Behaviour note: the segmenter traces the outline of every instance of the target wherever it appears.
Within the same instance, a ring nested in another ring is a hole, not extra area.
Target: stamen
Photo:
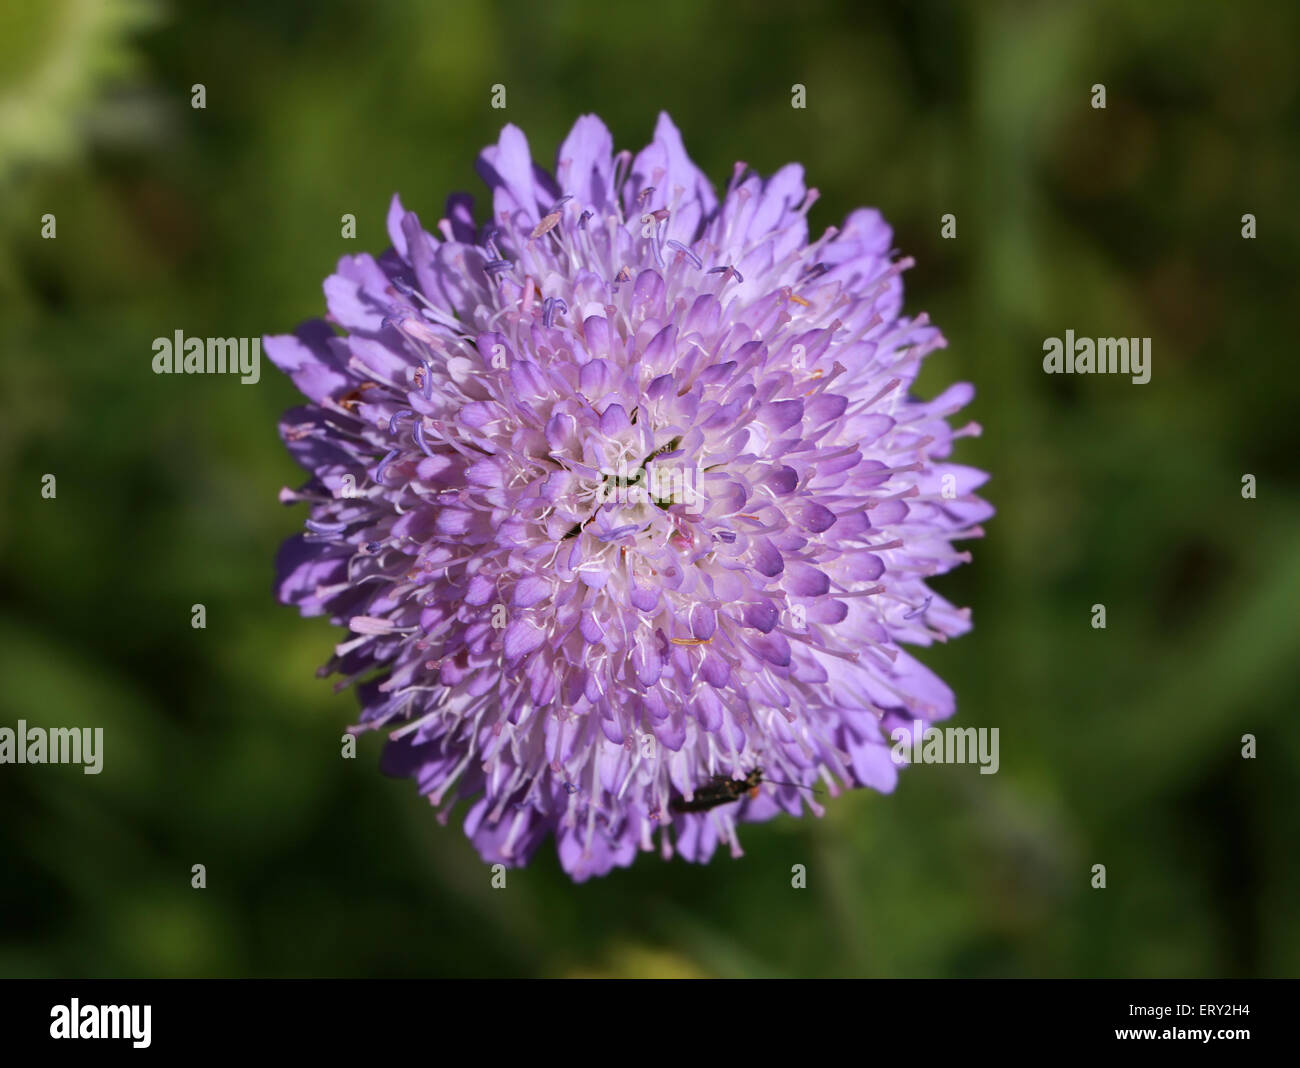
[[[672,248],[680,253],[688,259],[696,269],[702,269],[702,260],[691,250],[683,244],[674,239],[670,239],[665,243],[668,247]]]
[[[614,180],[613,187],[615,191],[620,190],[626,178],[627,172],[633,158],[631,151],[626,149],[619,152],[614,158]]]
[[[548,328],[552,327],[554,315],[557,307],[565,314],[568,310],[568,305],[562,298],[554,297],[548,297],[543,302],[543,320],[544,326]]]
[[[560,222],[561,214],[560,210],[554,210],[545,216],[529,234],[529,239],[536,239],[543,236],[551,230]]]
[[[423,320],[402,312],[399,312],[382,320],[382,326],[390,326],[411,340],[433,347],[441,342],[441,337]]]
[[[436,455],[430,448],[426,440],[422,421],[417,421],[414,427],[414,437],[418,445],[426,455],[432,457]]]
[[[411,409],[402,409],[393,414],[389,422],[389,429],[391,434],[397,434],[397,424],[402,420],[406,418],[413,418],[417,414]]]
[[[729,272],[729,276],[734,276],[738,283],[743,283],[744,279],[740,272],[733,266],[726,265],[710,268],[706,273],[711,274]],[[724,276],[724,283],[726,279]]]
[[[910,612],[904,614],[903,618],[909,620],[919,615],[923,615],[928,609],[933,599],[933,594],[926,597],[922,605]]]
[[[390,463],[400,455],[400,450],[394,449],[388,452],[376,470],[375,477],[376,483],[382,484],[384,480],[384,476]]]
[[[382,618],[362,615],[351,617],[348,623],[349,629],[358,634],[367,635],[383,635],[391,633],[399,628],[390,620]]]
[[[491,275],[498,274],[513,268],[512,262],[503,258],[499,258],[486,262],[483,267],[485,273]]]
[[[660,243],[655,237],[649,239],[656,266],[662,271],[665,270],[665,263],[662,255]],[[651,216],[647,215],[642,218],[649,220]]]
[[[863,410],[867,409],[897,388],[901,383],[902,379],[894,378],[885,384],[877,394],[861,405],[856,407]]]

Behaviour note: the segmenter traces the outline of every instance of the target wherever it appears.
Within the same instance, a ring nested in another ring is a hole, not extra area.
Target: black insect
[[[719,806],[740,800],[747,795],[752,798],[757,797],[759,788],[764,782],[776,785],[786,785],[804,789],[813,789],[792,783],[784,783],[765,779],[761,768],[754,768],[742,780],[721,776],[714,776],[697,787],[691,800],[680,797],[673,798],[668,805],[673,812],[693,812],[706,811]]]

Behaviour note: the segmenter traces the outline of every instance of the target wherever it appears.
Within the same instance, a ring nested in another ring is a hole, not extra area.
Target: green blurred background
[[[0,721],[105,727],[105,771],[0,766],[0,975],[1238,976],[1300,974],[1297,664],[1300,660],[1300,509],[1294,319],[1300,231],[1300,7],[1292,3],[904,3],[521,3],[207,2],[142,5],[116,0],[8,0],[0,25]],[[958,692],[960,725],[1001,728],[1001,769],[914,767],[891,798],[863,792],[830,802],[825,819],[746,827],[746,857],[699,867],[643,855],[632,868],[575,888],[548,847],[498,891],[457,825],[440,827],[411,784],[378,774],[379,735],[366,735],[353,762],[338,757],[356,700],[314,677],[335,633],[272,602],[271,559],[305,514],[277,504],[278,488],[301,482],[275,431],[296,391],[266,360],[261,383],[151,374],[152,339],[158,335],[253,336],[284,331],[324,310],[320,285],[339,255],[386,248],[385,211],[394,190],[431,226],[451,190],[480,190],[472,160],[506,120],[520,125],[545,164],[578,113],[599,112],[622,147],[641,147],[662,107],[674,115],[697,162],[720,183],[738,158],[765,172],[799,159],[824,196],[811,215],[817,233],[862,203],[879,206],[918,265],[906,277],[909,311],[929,310],[951,344],[929,361],[920,392],[971,379],[984,437],[962,443],[958,458],[994,472],[987,494],[999,510],[971,565],[940,581],[946,596],[974,608],[974,633],[922,655]],[[1153,381],[1043,375],[1042,340],[1065,332],[1152,337]],[[808,865],[808,889],[790,889],[793,863]],[[940,215],[957,215],[957,240],[940,238]],[[207,865],[208,889],[190,889],[192,864]],[[344,212],[357,216],[357,240],[339,238]],[[492,84],[507,86],[507,110],[489,107]],[[207,630],[190,628],[193,603],[207,605]],[[57,474],[57,499],[41,499],[42,474]],[[191,84],[206,85],[207,109],[190,108]],[[1090,627],[1092,604],[1108,607],[1107,630]],[[57,239],[40,238],[43,213],[57,215]],[[1241,498],[1242,474],[1258,477],[1258,499]],[[1258,217],[1258,239],[1242,240],[1244,212]],[[1106,85],[1107,109],[1089,107],[1093,83]],[[807,86],[807,109],[791,109],[792,84]],[[1242,759],[1242,734],[1258,737],[1258,758]],[[1090,887],[1096,863],[1107,865],[1107,889]]]

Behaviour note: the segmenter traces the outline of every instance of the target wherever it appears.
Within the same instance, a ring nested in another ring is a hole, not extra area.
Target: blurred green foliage
[[[0,35],[0,721],[105,727],[105,771],[0,766],[0,975],[1296,975],[1300,965],[1297,679],[1300,540],[1294,328],[1300,185],[1300,8],[1291,3],[1097,2],[652,4],[178,2],[146,8],[110,0],[15,0]],[[909,311],[928,310],[951,342],[922,375],[922,393],[968,378],[985,434],[957,457],[995,473],[987,494],[1000,509],[971,564],[941,581],[945,594],[974,608],[974,633],[922,655],[959,693],[959,724],[1001,728],[1001,769],[915,767],[891,798],[864,792],[829,802],[825,819],[745,827],[746,857],[701,868],[648,856],[601,881],[571,886],[548,848],[498,892],[457,826],[440,827],[410,784],[378,775],[379,736],[365,736],[356,761],[338,759],[355,700],[314,677],[335,635],[271,601],[271,558],[304,515],[276,505],[278,488],[301,481],[274,429],[296,392],[266,361],[260,385],[151,374],[154,336],[280,333],[323,310],[320,284],[340,254],[385,248],[384,215],[394,190],[430,224],[451,190],[479,190],[472,159],[507,120],[520,125],[545,163],[578,113],[599,112],[623,148],[643,145],[661,108],[674,115],[697,162],[720,183],[738,158],[765,172],[799,159],[824,196],[811,215],[818,231],[862,203],[879,206],[918,265],[907,275]],[[1042,340],[1065,332],[1153,337],[1153,381],[1043,375]],[[358,217],[357,241],[339,239],[343,212]],[[808,865],[808,890],[789,888],[793,863]],[[40,498],[43,473],[58,475],[57,500]],[[56,213],[58,239],[40,239],[43,213]],[[1108,629],[1090,628],[1092,604],[1108,606]],[[207,630],[190,629],[194,602],[207,604]],[[496,82],[508,87],[507,111],[488,107]],[[1242,474],[1258,476],[1258,500],[1242,500]],[[209,888],[190,889],[190,865],[202,862]],[[1244,212],[1258,217],[1258,240],[1240,237]],[[1107,109],[1089,107],[1092,84],[1107,85]],[[792,84],[807,86],[807,110],[790,108]],[[940,239],[945,212],[957,215],[958,239]],[[206,85],[207,109],[189,108],[192,84]],[[1258,759],[1240,757],[1245,732],[1258,737]],[[1107,865],[1107,889],[1089,888],[1095,863]]]

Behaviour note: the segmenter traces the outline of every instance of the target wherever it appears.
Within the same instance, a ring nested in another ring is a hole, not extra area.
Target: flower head
[[[393,248],[381,257],[345,256],[324,287],[330,315],[264,345],[311,403],[287,413],[281,435],[312,480],[283,499],[310,503],[310,518],[279,554],[280,598],[349,629],[328,667],[359,685],[362,729],[386,728],[385,770],[413,778],[444,817],[457,800],[471,800],[464,828],[486,862],[522,865],[551,833],[566,871],[579,880],[631,862],[639,848],[706,862],[721,841],[739,854],[736,824],[819,807],[805,786],[893,788],[890,730],[952,715],[952,691],[899,646],[942,640],[969,630],[969,615],[926,588],[926,580],[969,558],[951,543],[975,535],[992,510],[973,493],[986,476],[948,460],[956,432],[947,421],[973,394],[962,384],[925,403],[908,395],[923,356],[945,343],[926,317],[901,318],[903,261],[891,258],[891,231],[877,212],[861,209],[811,243],[805,216],[816,198],[793,163],[765,180],[738,165],[720,201],[665,114],[642,152],[614,154],[610,133],[596,116],[581,117],[559,149],[554,177],[534,164],[523,132],[510,125],[478,161],[493,202],[486,226],[475,226],[471,198],[453,195],[432,234],[394,197],[387,221]]]

